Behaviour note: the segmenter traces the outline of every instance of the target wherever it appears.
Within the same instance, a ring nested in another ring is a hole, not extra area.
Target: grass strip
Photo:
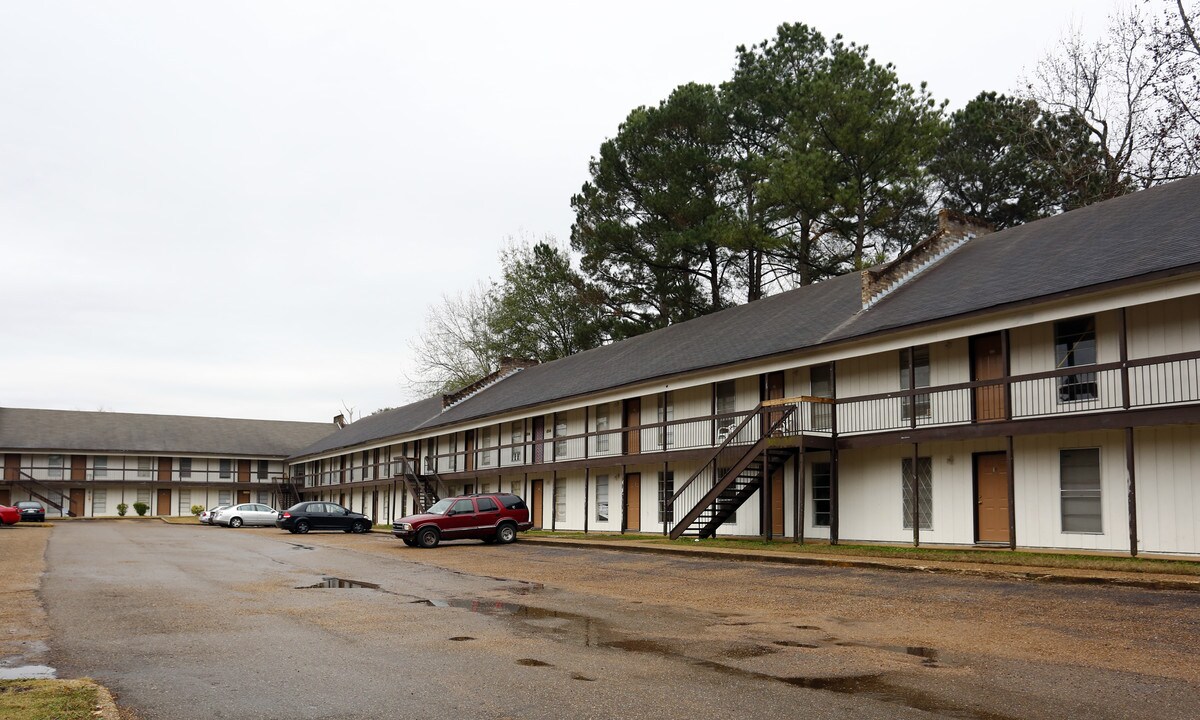
[[[98,689],[94,683],[84,680],[0,680],[0,720],[91,720],[98,704]]]

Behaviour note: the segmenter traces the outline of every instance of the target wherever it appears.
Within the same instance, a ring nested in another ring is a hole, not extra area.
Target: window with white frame
[[[810,392],[812,396],[822,398],[830,398],[834,397],[833,367],[832,363],[827,363],[810,367]],[[832,405],[823,403],[813,403],[810,408],[810,418],[812,429],[818,431],[828,431],[832,429]]]
[[[190,490],[178,490],[178,508],[177,513],[182,516],[185,516],[191,514],[191,494]]]
[[[1094,316],[1081,317],[1054,323],[1055,341],[1056,368],[1066,368],[1079,366],[1094,365],[1097,361],[1097,349]],[[1097,374],[1085,372],[1058,377],[1058,399],[1060,403],[1094,400],[1098,398]]]
[[[224,505],[228,505],[232,503],[232,491],[228,490],[220,490],[218,493],[218,504]]]
[[[1103,533],[1100,464],[1100,448],[1060,449],[1060,500],[1062,533]]]
[[[145,504],[149,507],[151,500],[151,493],[149,489],[138,489],[136,495],[137,497],[136,502]]]
[[[560,523],[565,521],[566,511],[566,494],[565,479],[561,478],[554,479],[553,491],[554,509],[554,518],[555,523]]]
[[[491,447],[492,441],[492,431],[490,427],[486,427],[482,429],[481,438],[481,443],[483,447],[481,458],[481,463],[486,466],[492,465],[492,451]]]
[[[47,479],[62,479],[63,475],[64,459],[62,455],[49,455],[47,458]]]
[[[722,443],[735,428],[738,424],[737,418],[733,415],[736,411],[736,381],[729,380],[716,383],[714,388],[716,419],[716,443]]]
[[[609,478],[607,474],[596,475],[595,481],[596,501],[596,521],[601,522],[605,522],[609,520]]]
[[[813,519],[811,524],[815,527],[829,527],[831,519],[831,463],[813,463],[811,467],[812,475],[812,482],[811,486]]]
[[[192,458],[179,458],[179,478],[190,478],[192,470]]]
[[[152,458],[148,457],[139,457],[137,464],[137,478],[150,478],[152,475]]]
[[[596,407],[596,452],[601,453],[605,453],[610,451],[610,437],[606,432],[609,428],[609,404],[603,404]]]
[[[899,370],[901,390],[929,387],[931,383],[929,345],[922,345],[899,350],[900,363]],[[928,419],[930,415],[930,394],[901,397],[902,420],[912,421],[914,402],[918,419]],[[910,380],[916,383],[910,387]]]
[[[659,522],[669,524],[674,522],[674,507],[667,507],[667,502],[674,494],[673,471],[661,472],[658,473],[659,517]]]
[[[105,489],[94,489],[92,495],[92,515],[101,515],[107,513],[107,493]]]
[[[523,461],[523,447],[522,443],[524,439],[523,430],[523,423],[514,422],[511,426],[511,438],[510,461],[519,463]]]
[[[669,391],[658,395],[658,423],[668,423],[674,419],[674,415],[673,392]],[[658,428],[657,440],[659,447],[671,447],[674,443],[674,427],[670,425],[663,425]]]
[[[928,457],[917,457],[917,481],[919,513],[919,529],[932,529],[933,488],[932,481],[932,459]],[[913,529],[913,507],[914,483],[912,458],[902,458],[902,503],[903,525],[904,529]]]
[[[95,479],[106,478],[108,470],[108,456],[96,456],[93,460],[93,476]]]
[[[556,439],[567,435],[567,422],[565,417],[561,418],[556,414],[554,418],[554,435]],[[567,456],[567,440],[557,440],[555,444],[555,458],[562,458]]]
[[[268,505],[270,504],[270,491],[261,491],[261,490],[257,492],[257,501],[259,504]]]

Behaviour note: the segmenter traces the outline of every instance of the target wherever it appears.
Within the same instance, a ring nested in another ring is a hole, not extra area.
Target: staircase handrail
[[[735,428],[727,433],[723,441],[717,445],[700,466],[666,502],[666,507],[672,507],[675,501],[700,475],[709,465],[716,461],[722,451],[736,439],[752,418],[757,417],[761,412],[763,405],[760,401]]]

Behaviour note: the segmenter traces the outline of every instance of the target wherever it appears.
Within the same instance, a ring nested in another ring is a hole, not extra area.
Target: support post
[[[838,417],[836,370],[836,363],[830,363],[831,396],[835,400],[830,406],[830,434],[831,440],[830,463],[830,519],[829,536],[831,545],[837,545],[839,540],[839,461],[837,421]]]
[[[1015,466],[1014,457],[1014,443],[1013,436],[1009,435],[1006,439],[1006,470],[1008,489],[1008,504],[1009,544],[1010,550],[1015,550],[1017,541],[1016,534],[1015,484],[1014,470]]]
[[[1132,427],[1125,427],[1125,453],[1127,477],[1130,553],[1132,557],[1137,557],[1138,551],[1137,510],[1134,447],[1134,435]]]
[[[664,460],[662,474],[661,493],[659,501],[662,507],[663,519],[663,532],[664,536],[669,536],[670,524],[667,513],[666,501],[668,499],[665,491],[666,487],[666,481],[668,469],[668,463]],[[672,511],[671,515],[673,518],[673,504],[671,508]],[[665,437],[665,427],[664,429],[664,439]]]
[[[800,452],[796,455],[794,470],[794,543],[803,545],[804,537],[805,477],[805,455],[802,436]]]
[[[585,483],[584,488],[585,492],[584,503],[584,520],[583,531],[586,536],[589,530],[589,519],[590,511],[589,509],[590,493],[589,487],[590,483],[590,466],[585,469]],[[585,439],[585,448],[586,446],[586,437]]]
[[[920,500],[919,455],[919,447],[918,443],[913,443],[912,448],[912,463],[911,467],[912,471],[912,500],[913,504],[912,511],[913,539],[914,547],[919,547],[920,543]],[[914,412],[915,410],[915,396],[914,398]]]
[[[1131,407],[1128,361],[1126,310],[1122,307],[1119,311],[1119,326],[1118,331],[1119,353],[1119,359],[1121,363],[1120,378],[1123,408],[1127,410]]]

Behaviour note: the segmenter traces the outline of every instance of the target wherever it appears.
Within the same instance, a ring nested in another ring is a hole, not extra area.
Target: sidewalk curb
[[[842,557],[832,558],[750,551],[693,549],[623,543],[590,542],[585,540],[574,540],[525,537],[522,542],[562,547],[586,547],[594,549],[741,562],[759,562],[792,565],[893,571],[894,572],[942,574],[1071,585],[1102,585],[1150,590],[1167,590],[1200,592],[1200,580],[1178,580],[1146,579],[1133,576],[1075,575],[1058,573],[1044,569],[1029,571],[953,566],[950,561],[937,565],[880,562],[875,560]]]

